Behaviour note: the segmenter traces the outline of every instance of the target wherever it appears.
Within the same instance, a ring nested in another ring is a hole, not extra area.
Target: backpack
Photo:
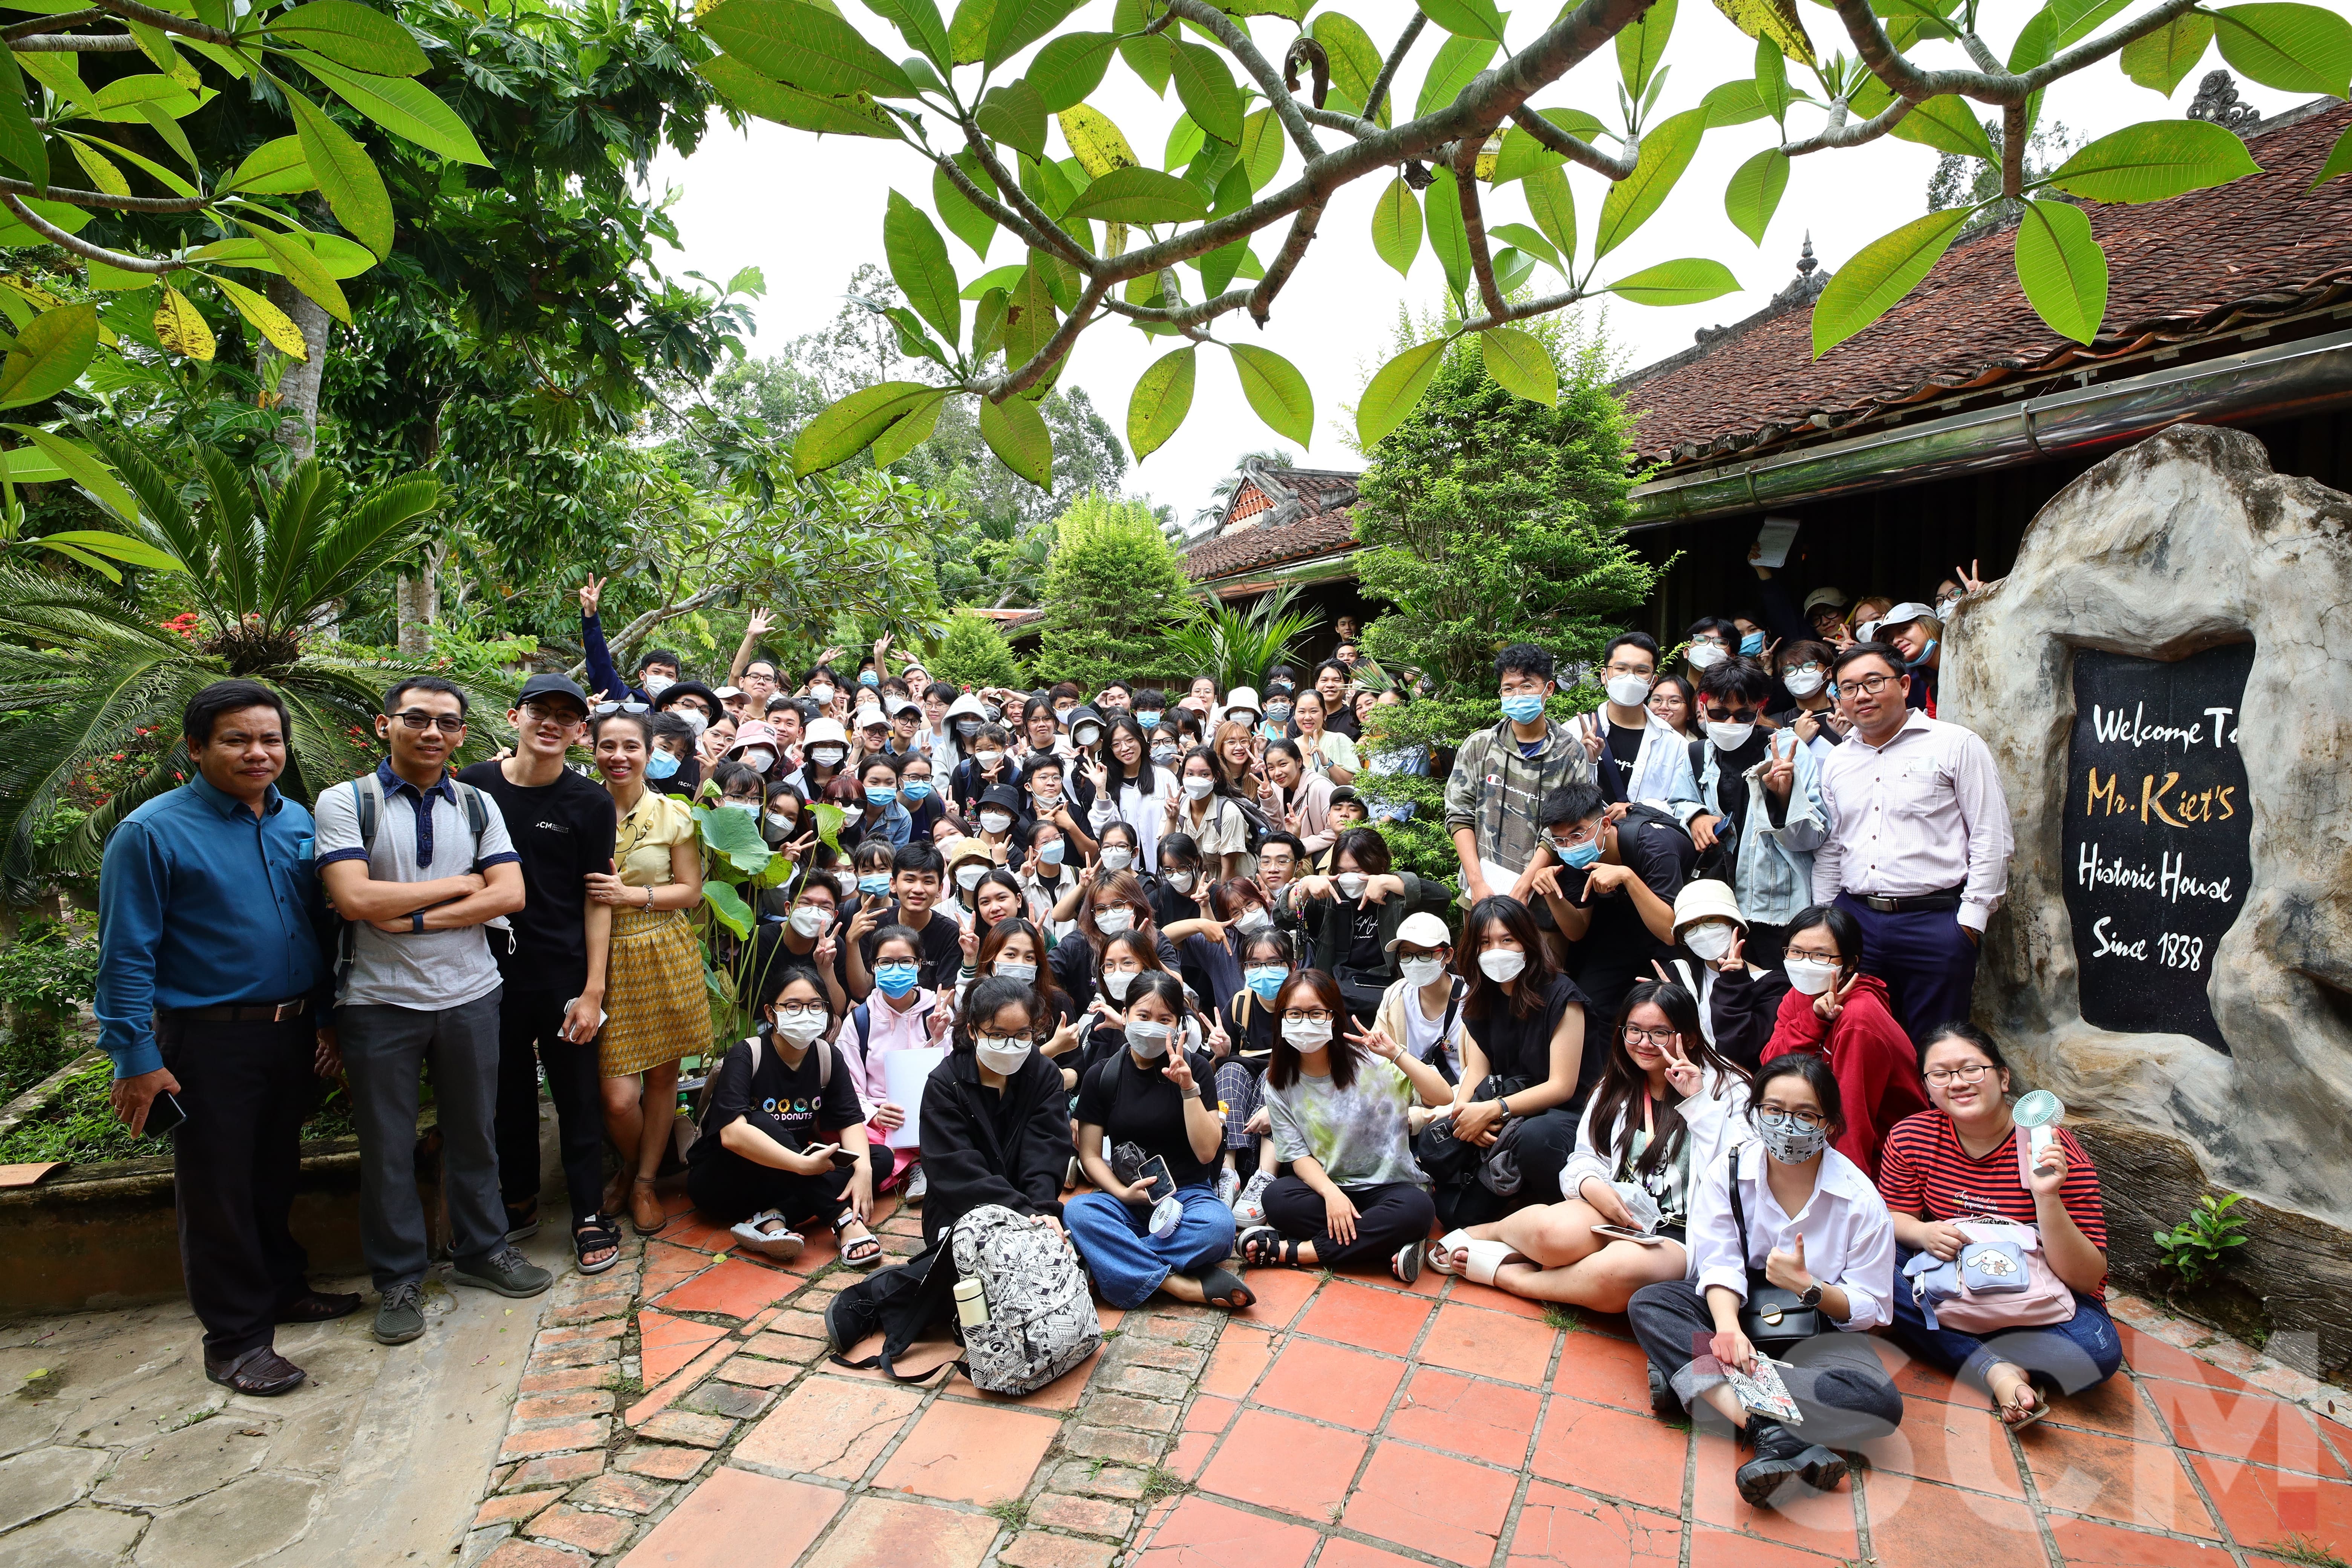
[[[371,853],[384,807],[384,793],[381,778],[372,771],[349,782],[353,794],[356,823],[362,849]],[[450,782],[464,811],[478,859],[479,841],[488,826],[488,812],[479,790],[451,776]],[[341,921],[336,972],[339,987],[355,959],[355,921]],[[503,915],[485,923],[485,930],[494,928],[507,933],[511,952],[512,929]]]
[[[703,1079],[695,1109],[694,1122],[697,1131],[694,1141],[680,1151],[681,1157],[688,1156],[694,1145],[707,1139],[716,1142],[719,1130],[706,1125],[718,1071],[713,1069]],[[810,1048],[817,1053],[820,1093],[830,1087],[834,1053],[830,1042],[821,1037],[812,1042]],[[751,1077],[755,1078],[761,1066],[765,1036],[764,1030],[744,1039],[751,1051]]]
[[[1235,795],[1227,797],[1240,811],[1245,825],[1244,853],[1255,856],[1261,848],[1265,841],[1275,830],[1265,812],[1254,803]]]
[[[1060,1231],[1001,1205],[988,1205],[971,1211],[954,1225],[949,1246],[958,1279],[978,1280],[987,1312],[986,1322],[957,1326],[967,1353],[960,1368],[982,1391],[1009,1396],[1024,1395],[1050,1384],[1093,1355],[1104,1342],[1099,1321],[1072,1245]]]

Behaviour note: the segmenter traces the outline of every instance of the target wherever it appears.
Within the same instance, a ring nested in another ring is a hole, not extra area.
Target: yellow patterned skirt
[[[608,1017],[599,1040],[599,1073],[605,1078],[625,1077],[709,1049],[711,1026],[700,945],[691,921],[680,910],[615,910],[613,925],[605,1002]]]

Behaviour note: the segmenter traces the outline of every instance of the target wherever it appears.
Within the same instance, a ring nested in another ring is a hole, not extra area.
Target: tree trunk
[[[289,317],[303,337],[310,356],[305,361],[288,363],[278,384],[281,417],[278,436],[299,464],[314,456],[323,363],[328,347],[331,319],[323,309],[280,277],[272,277],[268,289],[268,299]],[[257,354],[257,369],[266,370],[272,361],[286,357],[264,340]]]
[[[421,660],[431,655],[430,627],[437,616],[438,590],[437,586],[438,546],[427,546],[421,555],[417,573],[413,576],[403,574],[396,581],[396,600],[398,624],[397,652],[403,658]]]

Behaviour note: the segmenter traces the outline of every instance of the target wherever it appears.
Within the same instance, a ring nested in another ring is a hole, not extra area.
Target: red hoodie
[[[1825,1051],[1840,1089],[1847,1128],[1833,1145],[1875,1182],[1884,1137],[1901,1119],[1931,1108],[1924,1093],[1916,1049],[1891,1013],[1884,981],[1865,974],[1853,986],[1834,1022],[1824,1022],[1813,1009],[1814,997],[1792,990],[1782,999],[1771,1037],[1761,1053],[1762,1063],[1798,1050]]]

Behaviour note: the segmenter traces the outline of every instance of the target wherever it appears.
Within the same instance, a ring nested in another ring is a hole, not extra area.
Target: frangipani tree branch
[[[20,223],[62,248],[89,259],[128,272],[159,275],[179,270],[183,264],[171,260],[154,260],[108,249],[83,240],[40,216],[11,192],[0,191],[0,203]]]
[[[1866,67],[1901,98],[1916,102],[1939,95],[1953,95],[1996,106],[2021,105],[2032,94],[2116,53],[2134,41],[2166,27],[2199,5],[2200,0],[2166,0],[2148,12],[2099,37],[2085,42],[2023,72],[2011,72],[1997,67],[1976,70],[1919,68],[1896,48],[1865,0],[1834,0],[1836,9]]]
[[[1629,177],[1639,162],[1640,142],[1637,137],[1627,142],[1622,154],[1612,156],[1566,132],[1537,111],[1523,107],[1512,111],[1511,122],[1528,132],[1540,144],[1615,182]]]
[[[1170,14],[1195,23],[1216,36],[1265,92],[1269,104],[1304,158],[1312,161],[1323,153],[1298,105],[1278,72],[1241,28],[1224,13],[1199,0],[1164,0]]]
[[[1416,10],[1400,35],[1368,92],[1368,101],[1363,107],[1364,119],[1377,124],[1382,104],[1401,67],[1426,26],[1426,15]]]
[[[1481,144],[1465,139],[1458,144],[1453,162],[1461,215],[1474,274],[1488,315],[1500,315],[1507,308],[1496,279],[1475,171]]]

